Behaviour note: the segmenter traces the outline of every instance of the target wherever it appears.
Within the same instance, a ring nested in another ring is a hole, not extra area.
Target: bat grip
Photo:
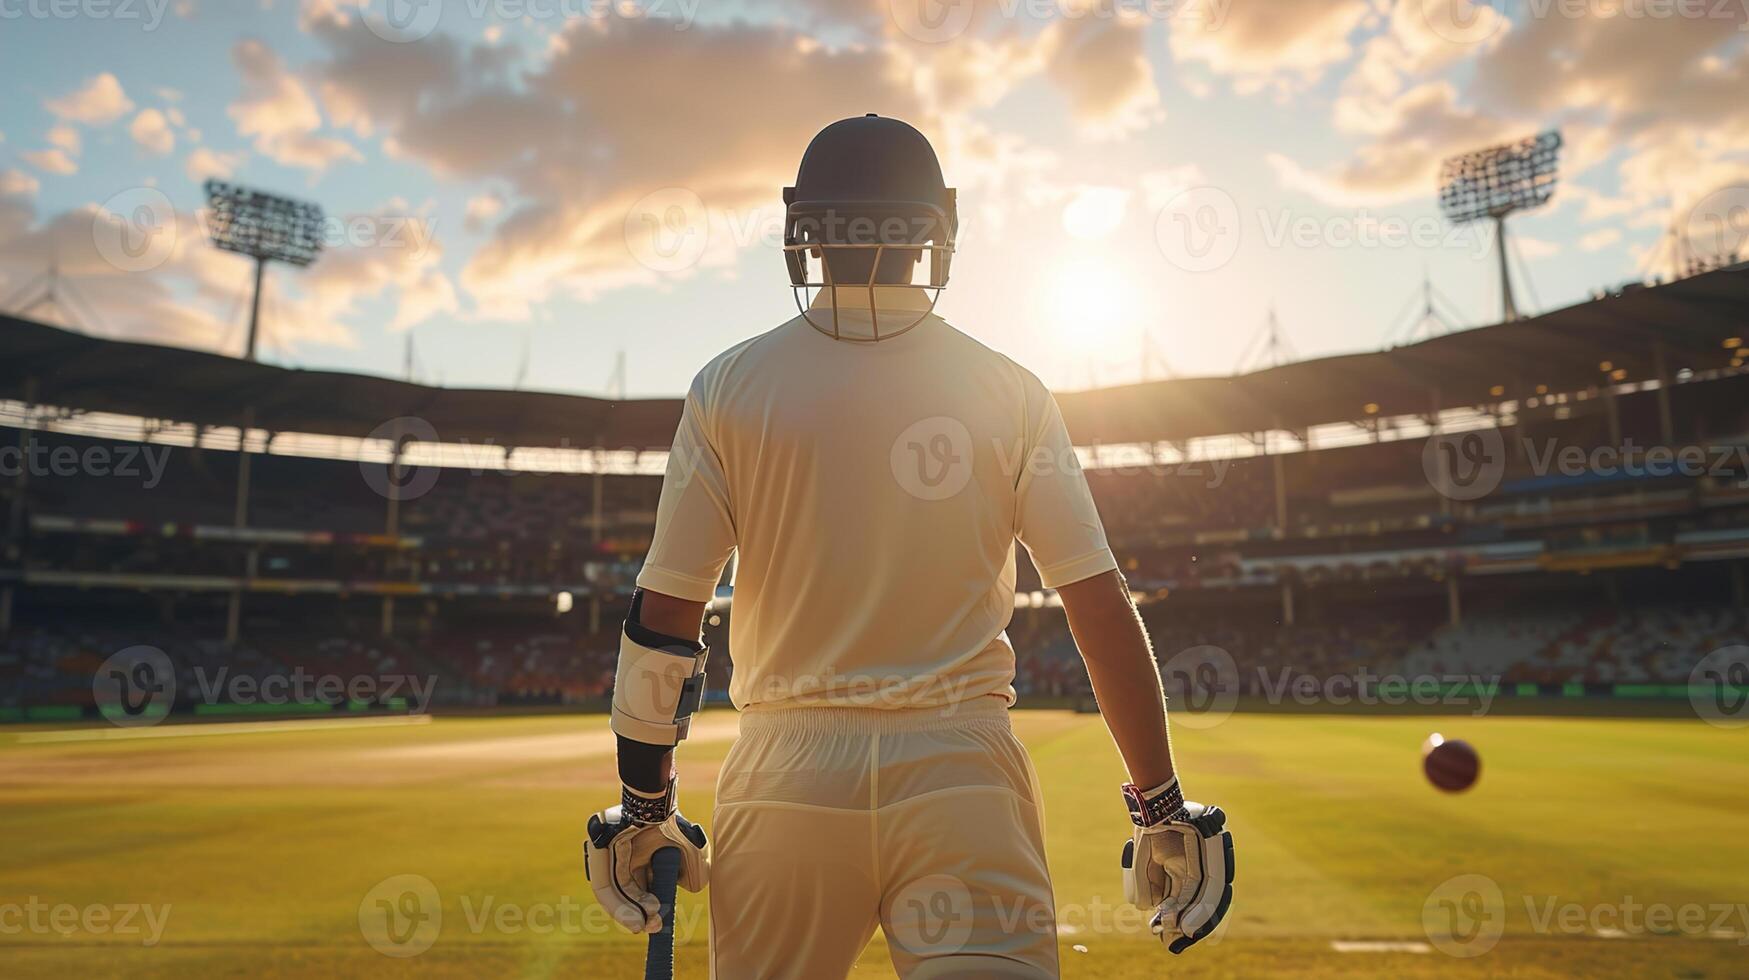
[[[659,901],[662,926],[660,931],[649,936],[645,970],[645,980],[672,980],[673,972],[674,913],[681,857],[678,847],[664,847],[653,854],[651,860],[651,892]]]

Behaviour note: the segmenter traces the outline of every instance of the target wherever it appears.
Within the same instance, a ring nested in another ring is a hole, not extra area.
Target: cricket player
[[[1134,828],[1120,863],[1126,899],[1151,912],[1152,929],[1174,954],[1212,933],[1232,902],[1232,844],[1221,809],[1185,802],[1172,761],[1159,671],[1054,401],[1037,377],[933,315],[933,299],[947,282],[957,222],[955,197],[926,138],[908,124],[873,115],[834,122],[814,138],[786,195],[786,259],[802,315],[718,355],[691,383],[667,468],[654,537],[625,625],[612,705],[623,799],[590,819],[585,847],[591,888],[618,922],[639,933],[660,928],[656,900],[647,893],[649,856],[664,845],[683,850],[681,886],[696,892],[709,882],[711,975],[723,980],[844,978],[878,927],[886,934],[895,968],[903,978],[1057,977],[1058,949],[1038,778],[1009,725],[1016,657],[1004,632],[1015,604],[1015,541],[1026,547],[1045,587],[1057,589],[1104,715],[1132,781],[1121,792]],[[703,697],[702,618],[731,554],[738,555],[733,587],[731,699],[740,711],[739,734],[719,772],[713,817],[714,860],[701,827],[677,813],[674,753]],[[1101,801],[1080,801],[1075,818],[1103,827]]]

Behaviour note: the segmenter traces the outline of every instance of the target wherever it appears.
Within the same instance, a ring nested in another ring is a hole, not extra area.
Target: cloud
[[[186,159],[184,167],[185,173],[191,181],[198,183],[210,178],[226,179],[232,177],[245,158],[245,154],[240,151],[214,151],[205,147],[199,147],[192,151]]]
[[[1395,5],[1389,30],[1368,42],[1365,55],[1342,86],[1332,114],[1339,130],[1367,137],[1342,164],[1321,168],[1278,156],[1270,160],[1280,182],[1333,203],[1400,200],[1432,193],[1438,161],[1444,156],[1554,127],[1563,130],[1562,171],[1570,180],[1607,161],[1616,161],[1618,190],[1608,196],[1574,186],[1559,193],[1580,200],[1584,222],[1626,217],[1629,224],[1668,221],[1668,212],[1733,171],[1749,143],[1749,62],[1745,58],[1745,14],[1741,4],[1719,5],[1707,17],[1607,15],[1567,16],[1559,11],[1535,17],[1531,8],[1514,8],[1515,20],[1496,22],[1493,7],[1462,0],[1419,0]],[[1448,7],[1476,17],[1474,43],[1455,46],[1429,21]],[[1461,102],[1452,80],[1466,79]]]
[[[346,216],[339,223],[342,227],[372,229],[369,238],[344,242],[324,250],[319,260],[298,277],[297,287],[302,300],[300,315],[341,323],[361,313],[364,302],[392,293],[395,297],[389,330],[413,327],[438,312],[454,314],[459,309],[454,285],[441,269],[443,251],[434,238],[434,227],[425,216],[408,213],[403,202],[394,201],[370,213]]]
[[[1423,84],[1394,101],[1379,126],[1386,135],[1361,145],[1347,161],[1323,170],[1280,153],[1270,153],[1266,158],[1281,185],[1337,206],[1375,206],[1428,196],[1436,192],[1439,164],[1447,156],[1524,134],[1522,124],[1475,111],[1458,104],[1457,91],[1450,82],[1440,81]]]
[[[33,315],[104,335],[240,353],[243,341],[240,303],[253,279],[253,265],[248,259],[211,247],[198,213],[154,210],[151,226],[141,223],[135,207],[148,198],[130,199],[114,213],[96,204],[73,208],[38,223],[33,201],[37,183],[27,174],[0,171],[0,278],[10,284],[36,277],[53,260],[73,297],[62,311],[38,310]],[[373,232],[334,243],[306,271],[277,267],[272,271],[263,306],[263,346],[284,353],[315,345],[350,348],[358,344],[350,321],[367,313],[366,304],[387,302],[392,307],[391,329],[406,328],[440,312],[455,312],[455,287],[441,270],[442,252],[428,226],[407,230],[420,217],[388,205],[367,214],[347,216],[334,226]],[[135,233],[148,230],[155,242],[145,254],[154,256],[149,268],[119,268],[101,243],[112,239],[118,221]]]
[[[1199,166],[1192,164],[1184,164],[1178,166],[1142,173],[1138,178],[1147,208],[1151,211],[1157,211],[1186,190],[1207,184],[1209,180]]]
[[[47,132],[46,139],[51,145],[64,151],[70,155],[76,157],[82,152],[82,140],[79,130],[73,126],[62,123],[53,127]]]
[[[1279,91],[1296,91],[1317,80],[1327,68],[1352,56],[1351,36],[1372,13],[1368,0],[1302,0],[1287,6],[1269,3],[1233,3],[1225,6],[1225,18],[1200,22],[1188,17],[1173,20],[1169,48],[1179,64],[1202,64],[1218,74],[1233,77],[1241,94],[1274,87]]]
[[[465,229],[471,233],[478,233],[504,210],[506,203],[502,197],[495,193],[487,193],[470,198],[466,205],[465,220]]]
[[[1142,17],[1088,17],[1055,21],[1044,33],[1048,76],[1067,95],[1076,119],[1084,131],[1096,135],[1119,135],[1151,125],[1164,115],[1144,44],[1148,20]]]
[[[40,183],[35,177],[16,169],[0,170],[0,242],[22,233],[34,218],[34,207],[32,201],[40,189]]]
[[[282,165],[320,171],[339,161],[364,159],[353,146],[337,138],[317,135],[323,124],[318,106],[301,81],[286,72],[280,57],[260,41],[251,38],[235,44],[231,55],[243,81],[244,95],[228,109],[241,135],[251,137],[256,151]]]
[[[21,153],[22,159],[46,173],[64,176],[78,173],[78,163],[64,150],[57,148]]]
[[[1558,243],[1536,238],[1515,234],[1509,236],[1512,251],[1516,251],[1525,261],[1550,257],[1560,254],[1562,248]]]
[[[129,133],[137,144],[149,153],[158,156],[168,155],[175,147],[175,137],[164,114],[156,108],[148,108],[137,115],[129,128]]]
[[[61,119],[99,126],[114,122],[132,109],[134,105],[115,76],[106,72],[93,77],[79,88],[62,96],[44,101],[45,108]]]
[[[585,298],[605,289],[693,274],[696,267],[668,274],[644,267],[631,254],[626,230],[641,199],[669,187],[696,194],[707,213],[688,217],[715,227],[746,239],[761,207],[774,204],[810,138],[828,121],[873,110],[931,125],[910,79],[886,53],[862,48],[829,49],[790,29],[736,24],[675,31],[666,22],[617,19],[574,22],[559,36],[545,65],[512,80],[503,65],[505,45],[467,47],[445,36],[423,45],[385,46],[353,18],[312,18],[307,27],[332,57],[315,68],[326,105],[355,132],[381,133],[392,154],[424,164],[442,176],[502,181],[515,201],[463,269],[461,281],[478,306],[496,316],[518,316],[556,291]],[[750,107],[780,105],[783,111],[754,111]]]
[[[1604,228],[1584,235],[1578,241],[1578,247],[1585,252],[1595,252],[1619,242],[1622,238],[1621,232],[1614,228]]]

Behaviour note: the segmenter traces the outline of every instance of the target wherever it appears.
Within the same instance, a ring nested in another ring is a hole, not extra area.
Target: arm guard
[[[691,719],[702,703],[705,685],[704,671],[709,649],[701,644],[655,633],[637,622],[638,603],[635,598],[623,630],[613,695],[611,726],[616,735],[648,745],[673,746],[687,737]]]

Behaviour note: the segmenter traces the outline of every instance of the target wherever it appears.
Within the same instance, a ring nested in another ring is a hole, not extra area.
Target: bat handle
[[[659,901],[662,926],[660,931],[649,936],[645,970],[645,980],[672,980],[674,959],[673,955],[675,902],[681,859],[678,847],[664,847],[653,854],[651,861],[651,892]]]

